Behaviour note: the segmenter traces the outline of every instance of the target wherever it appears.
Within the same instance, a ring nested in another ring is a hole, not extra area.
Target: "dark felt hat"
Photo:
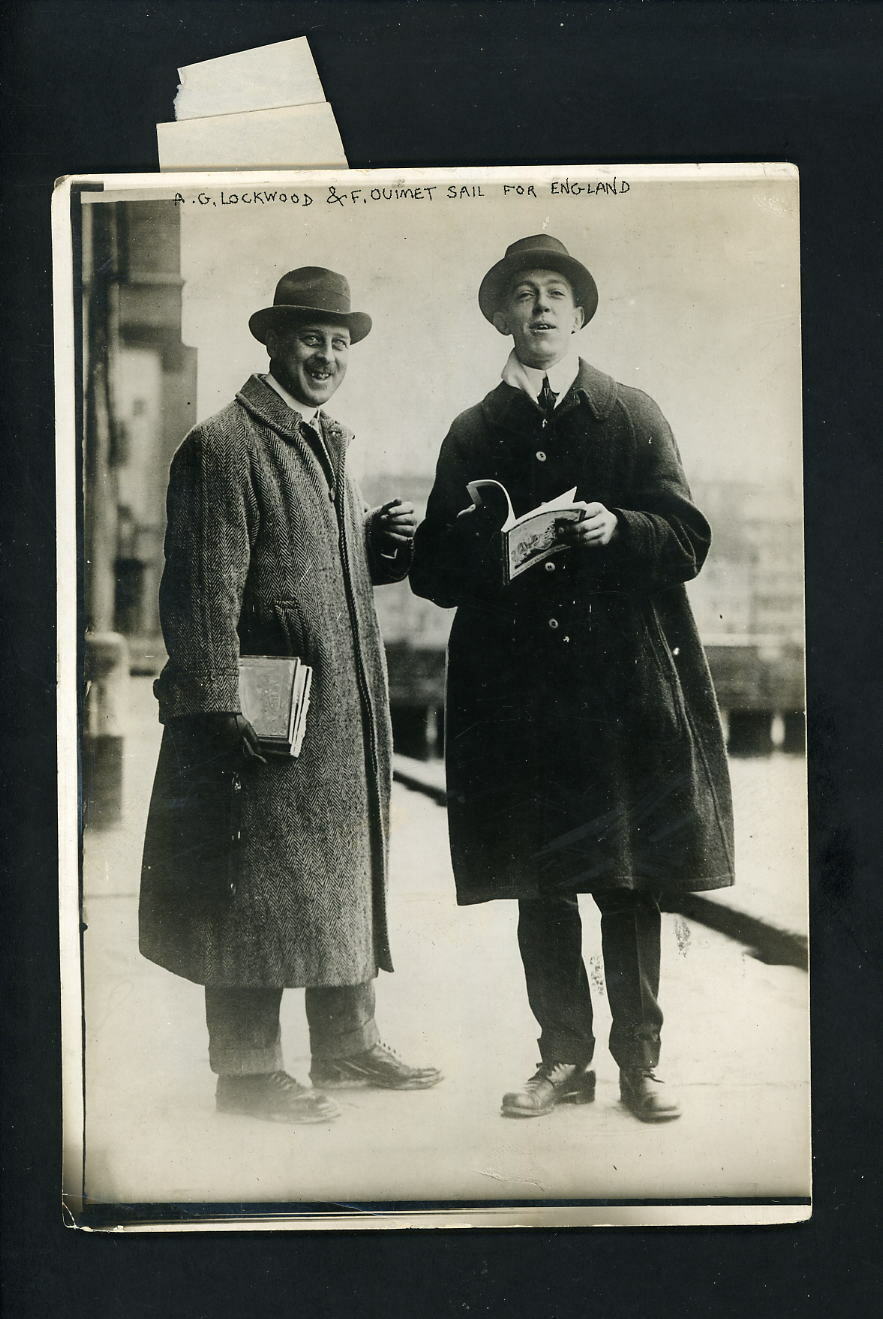
[[[256,311],[249,319],[249,330],[261,342],[266,344],[266,336],[269,331],[308,317],[314,317],[346,325],[349,329],[351,342],[356,343],[367,336],[372,326],[371,317],[365,313],[351,311],[350,286],[345,277],[328,269],[317,267],[304,267],[293,270],[282,276],[276,287],[273,306]]]
[[[566,277],[573,290],[575,303],[583,308],[585,324],[594,316],[598,302],[598,291],[593,277],[583,265],[570,255],[562,242],[550,235],[540,234],[520,239],[509,245],[503,258],[490,269],[482,281],[478,297],[480,308],[487,320],[493,322],[493,317],[507,294],[515,274],[526,269],[548,269],[557,271]]]

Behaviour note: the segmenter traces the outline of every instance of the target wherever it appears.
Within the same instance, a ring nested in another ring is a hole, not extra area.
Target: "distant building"
[[[85,453],[89,510],[85,533],[90,546],[86,592],[90,630],[119,632],[135,642],[134,654],[137,659],[138,638],[155,638],[159,632],[158,589],[165,521],[165,494],[171,457],[192,422],[196,396],[196,351],[181,343],[181,304],[180,241],[177,210],[164,201],[84,205],[83,270],[84,379],[86,396]]]
[[[713,533],[712,549],[702,573],[689,588],[698,627],[707,646],[739,640],[768,648],[773,645],[804,646],[804,593],[802,516],[799,498],[793,490],[771,490],[764,486],[740,482],[704,482],[693,486],[694,497],[711,522]]]

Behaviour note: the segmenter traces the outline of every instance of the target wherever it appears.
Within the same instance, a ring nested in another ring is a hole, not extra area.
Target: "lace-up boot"
[[[620,1070],[620,1093],[622,1102],[639,1121],[648,1123],[669,1121],[681,1117],[681,1111],[677,1101],[664,1093],[664,1084],[655,1074],[652,1068],[639,1068]]]
[[[294,1124],[329,1122],[340,1115],[337,1105],[320,1092],[306,1088],[282,1070],[268,1073],[219,1076],[216,1095],[216,1107],[219,1112],[245,1115],[264,1120]]]
[[[536,1072],[525,1084],[522,1090],[504,1094],[501,1110],[502,1115],[513,1117],[534,1117],[547,1114],[557,1105],[562,1103],[581,1104],[593,1102],[595,1095],[595,1073],[579,1065],[559,1062],[540,1062]]]
[[[442,1072],[434,1067],[416,1067],[406,1064],[395,1052],[383,1043],[378,1043],[368,1050],[351,1057],[313,1060],[310,1076],[314,1084],[327,1089],[345,1089],[370,1087],[397,1090],[409,1090],[429,1088],[442,1080]]]

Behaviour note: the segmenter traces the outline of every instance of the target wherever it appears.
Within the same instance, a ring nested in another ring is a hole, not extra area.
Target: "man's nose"
[[[534,311],[548,311],[550,307],[550,299],[542,292],[537,292],[534,299]]]
[[[327,363],[331,360],[332,354],[332,350],[330,344],[322,344],[316,347],[314,355],[323,362]]]

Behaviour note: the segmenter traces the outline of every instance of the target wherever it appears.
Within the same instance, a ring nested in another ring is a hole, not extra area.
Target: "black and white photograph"
[[[802,1221],[811,1211],[799,186],[792,164],[745,164],[76,175],[57,184],[54,201],[58,444],[61,916],[65,1201],[74,1222],[92,1212],[105,1227],[349,1227],[742,1224]]]

